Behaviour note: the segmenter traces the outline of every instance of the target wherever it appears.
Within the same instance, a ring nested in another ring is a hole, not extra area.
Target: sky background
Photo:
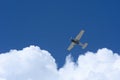
[[[90,51],[95,52],[99,49],[104,47],[110,49],[116,53],[120,53],[119,43],[120,39],[120,4],[119,6],[120,2],[119,0],[98,0],[100,1],[92,0],[59,0],[61,1],[53,0],[22,0],[18,1],[14,0],[4,0],[0,1],[0,53],[8,52],[9,50],[13,49],[17,49],[19,50],[25,47],[32,45],[36,45],[40,47],[42,49],[48,50],[55,59],[59,67],[63,66],[65,59],[68,54],[70,54],[74,57],[75,61],[79,55],[84,53],[85,52]],[[81,29],[85,29],[85,33],[81,39],[81,42],[88,42],[88,47],[84,50],[81,49],[81,47],[77,46],[69,52],[66,50],[70,43],[70,38],[73,37],[74,39]]]

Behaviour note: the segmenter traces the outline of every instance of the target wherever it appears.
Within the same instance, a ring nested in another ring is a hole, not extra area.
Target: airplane
[[[71,43],[72,42],[68,48],[66,49],[69,51],[76,45],[78,45],[82,47],[82,49],[85,49],[87,47],[88,43],[84,43],[84,44],[80,42],[80,40],[85,31],[83,30],[81,30],[78,35],[77,35],[75,39],[71,39]]]

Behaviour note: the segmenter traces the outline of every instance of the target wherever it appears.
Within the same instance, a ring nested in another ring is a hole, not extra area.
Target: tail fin
[[[82,47],[82,49],[85,49],[87,47],[88,43],[85,43]]]

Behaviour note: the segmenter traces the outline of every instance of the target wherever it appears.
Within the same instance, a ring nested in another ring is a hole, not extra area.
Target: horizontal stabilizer
[[[85,49],[87,47],[88,43],[85,43],[82,47],[82,49]]]

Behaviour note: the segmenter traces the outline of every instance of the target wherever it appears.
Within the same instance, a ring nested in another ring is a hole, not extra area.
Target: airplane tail
[[[88,43],[84,43],[86,44],[83,44],[82,49],[85,49],[87,47]]]

